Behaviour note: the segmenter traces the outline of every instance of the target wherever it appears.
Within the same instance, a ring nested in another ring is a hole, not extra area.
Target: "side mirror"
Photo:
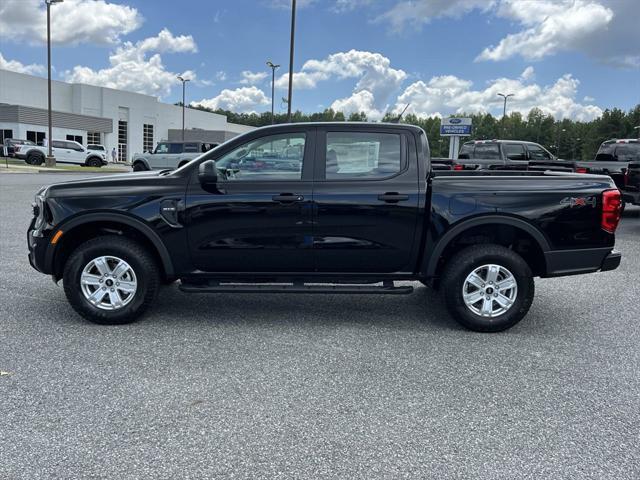
[[[199,164],[198,179],[202,185],[215,185],[218,179],[217,170],[214,160],[208,160]]]

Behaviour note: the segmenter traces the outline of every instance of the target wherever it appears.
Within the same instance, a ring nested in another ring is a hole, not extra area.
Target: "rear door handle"
[[[378,199],[385,202],[390,203],[396,203],[400,201],[405,201],[409,199],[409,195],[396,193],[397,192],[387,192],[389,193],[382,194],[378,196]]]
[[[281,193],[283,194],[275,195],[271,198],[274,202],[285,203],[293,203],[300,202],[304,200],[304,196],[302,195],[290,193]]]

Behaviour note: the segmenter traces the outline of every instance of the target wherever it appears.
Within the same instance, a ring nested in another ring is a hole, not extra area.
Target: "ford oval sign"
[[[441,118],[440,135],[443,136],[468,136],[471,134],[472,124],[472,118],[453,117],[448,118]]]
[[[461,120],[458,118],[451,118],[450,120],[449,118],[449,123],[452,124],[457,124],[461,123]]]

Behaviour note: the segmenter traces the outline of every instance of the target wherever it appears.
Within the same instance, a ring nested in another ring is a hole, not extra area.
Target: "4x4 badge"
[[[566,197],[561,200],[559,204],[571,207],[581,207],[585,206],[590,205],[594,208],[596,207],[596,196],[591,196],[589,197]]]

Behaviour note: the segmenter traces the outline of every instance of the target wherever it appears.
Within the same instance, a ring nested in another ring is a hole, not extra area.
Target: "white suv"
[[[100,167],[107,164],[106,153],[100,151],[88,150],[79,143],[74,141],[66,140],[52,140],[52,151],[57,163],[65,163],[90,166],[93,167]],[[25,160],[27,164],[36,165],[41,165],[45,160],[48,150],[48,146],[26,145],[15,146],[15,156]]]

